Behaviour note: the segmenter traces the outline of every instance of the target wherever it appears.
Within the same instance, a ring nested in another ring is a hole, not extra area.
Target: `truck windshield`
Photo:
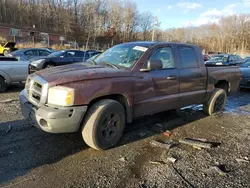
[[[128,68],[132,67],[147,50],[148,48],[144,46],[140,46],[133,44],[120,44],[122,45],[117,45],[109,49],[94,59],[95,64],[113,65],[113,67],[124,68]]]

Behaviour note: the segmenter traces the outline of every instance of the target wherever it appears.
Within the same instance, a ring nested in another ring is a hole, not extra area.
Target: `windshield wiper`
[[[103,62],[99,64],[105,65],[118,69],[120,69],[120,67],[116,65],[110,63],[104,62]]]

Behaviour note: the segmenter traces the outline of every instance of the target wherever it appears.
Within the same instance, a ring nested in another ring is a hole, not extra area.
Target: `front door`
[[[179,84],[179,72],[176,65],[172,50],[170,46],[165,46],[167,47],[162,47],[155,50],[155,51],[149,59],[150,60],[160,60],[163,65],[161,69],[156,70],[152,70],[149,72],[141,72],[140,74],[149,81],[144,83],[148,84],[148,92],[150,93],[147,98],[140,99],[140,94],[135,100],[135,116],[139,116],[143,115],[152,114],[172,109],[178,108],[179,106],[178,100]],[[135,88],[136,90],[141,88]]]
[[[68,51],[64,54],[66,55],[61,59],[61,61],[60,65],[64,65],[72,63],[75,61],[75,52],[73,51]]]

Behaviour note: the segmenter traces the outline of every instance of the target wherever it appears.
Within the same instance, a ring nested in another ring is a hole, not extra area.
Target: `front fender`
[[[8,74],[1,70],[0,71],[0,76],[2,76],[5,80],[7,84],[10,84],[12,82],[11,78]]]

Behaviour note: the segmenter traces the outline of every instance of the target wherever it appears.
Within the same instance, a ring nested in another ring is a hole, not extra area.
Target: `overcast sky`
[[[243,13],[250,13],[250,0],[196,0],[192,1],[174,0],[135,0],[138,6],[139,12],[147,11],[151,11],[159,18],[159,22],[161,22],[161,28],[168,28],[194,25],[195,26],[212,22],[217,22],[219,17],[224,16]]]

